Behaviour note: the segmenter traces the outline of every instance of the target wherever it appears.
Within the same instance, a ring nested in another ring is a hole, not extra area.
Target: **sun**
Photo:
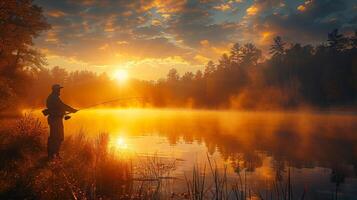
[[[123,69],[118,69],[120,70],[115,71],[113,75],[113,78],[119,82],[126,82],[128,80],[129,76],[129,75],[128,71]]]

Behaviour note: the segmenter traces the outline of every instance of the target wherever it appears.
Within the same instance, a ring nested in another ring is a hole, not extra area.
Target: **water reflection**
[[[357,170],[357,117],[353,115],[338,115],[318,113],[313,114],[305,113],[232,112],[195,111],[179,110],[91,110],[78,113],[70,121],[66,122],[66,131],[70,134],[75,133],[82,128],[87,134],[94,135],[104,131],[110,133],[113,147],[120,151],[129,151],[136,154],[155,154],[165,157],[172,157],[184,160],[177,173],[190,170],[194,163],[206,162],[206,152],[220,164],[229,166],[228,175],[235,176],[241,172],[249,173],[249,181],[257,187],[266,187],[267,180],[283,180],[290,168],[294,179],[295,188],[303,190],[307,186],[319,196],[335,189],[341,190],[348,195],[357,195],[356,189],[349,188],[357,188],[356,178]],[[345,182],[349,187],[340,187]]]
[[[126,140],[127,139],[122,136],[117,136],[113,137],[113,135],[111,139],[110,138],[110,143],[109,147],[119,151],[126,150],[128,150],[128,144]]]

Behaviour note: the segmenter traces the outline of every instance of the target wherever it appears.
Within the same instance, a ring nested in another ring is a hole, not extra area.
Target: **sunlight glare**
[[[116,144],[115,142],[116,148],[121,149],[127,149],[128,147],[128,145],[123,137],[118,137],[116,140]]]
[[[129,75],[128,71],[123,69],[118,69],[120,70],[115,71],[113,77],[114,75],[114,79],[115,79],[119,82],[124,82],[128,80],[129,76]]]

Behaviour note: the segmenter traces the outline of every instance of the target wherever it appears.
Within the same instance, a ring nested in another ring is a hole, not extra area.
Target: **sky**
[[[176,68],[181,75],[187,71],[193,71],[202,70],[209,60],[217,61],[223,53],[229,53],[229,49],[237,42],[242,44],[252,42],[267,54],[272,38],[279,35],[288,43],[317,44],[326,41],[328,32],[336,28],[346,34],[352,34],[357,28],[357,0],[351,0],[96,0],[35,0],[34,3],[42,7],[45,15],[52,28],[36,39],[35,44],[46,56],[49,67],[60,66],[70,71],[77,70],[90,70],[100,73],[105,72],[110,75],[119,70],[126,70],[132,78],[148,80],[153,80],[165,77],[170,68]]]

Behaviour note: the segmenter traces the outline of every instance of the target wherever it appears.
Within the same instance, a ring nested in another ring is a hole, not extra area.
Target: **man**
[[[63,117],[65,116],[66,112],[70,113],[74,113],[79,111],[63,103],[60,98],[60,92],[63,87],[62,87],[58,84],[54,84],[52,87],[52,92],[48,97],[46,103],[47,106],[48,122],[50,129],[50,134],[49,134],[47,147],[48,155],[49,159],[53,159],[55,156],[59,158],[60,158],[59,154],[60,146],[64,139],[64,134]]]

